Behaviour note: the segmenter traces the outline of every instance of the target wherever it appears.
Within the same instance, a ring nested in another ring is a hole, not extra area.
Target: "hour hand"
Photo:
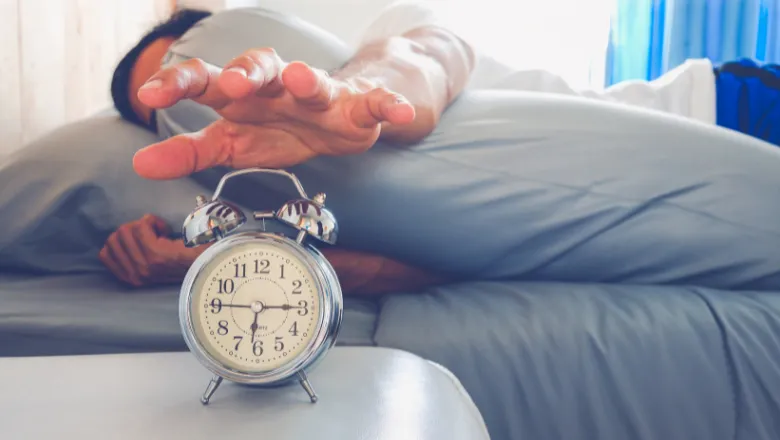
[[[305,307],[301,306],[293,306],[289,304],[285,304],[281,305],[268,305],[263,307],[266,309],[278,309],[285,310],[298,309],[302,309]]]

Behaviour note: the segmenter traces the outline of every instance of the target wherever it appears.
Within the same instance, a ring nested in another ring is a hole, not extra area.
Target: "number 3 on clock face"
[[[210,256],[193,281],[189,292],[190,324],[195,341],[205,356],[221,367],[236,372],[257,377],[294,365],[306,355],[315,338],[323,331],[323,296],[320,290],[322,284],[312,270],[313,265],[302,258],[302,252],[291,246],[284,246],[272,241],[255,239],[230,246],[224,245],[219,252]]]

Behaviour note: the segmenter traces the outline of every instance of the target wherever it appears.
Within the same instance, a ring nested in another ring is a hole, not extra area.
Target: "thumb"
[[[196,172],[216,166],[229,164],[231,160],[230,154],[233,137],[225,128],[226,121],[220,120],[210,125],[200,132],[179,135],[141,149],[134,155],[133,166],[137,174],[144,178],[158,180],[173,179],[185,177]]]

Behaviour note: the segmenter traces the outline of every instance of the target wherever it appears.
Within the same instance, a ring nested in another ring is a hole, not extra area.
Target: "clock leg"
[[[309,396],[312,403],[316,403],[318,400],[318,398],[305,373],[302,371],[298,373],[299,381],[302,386]]]
[[[220,376],[215,375],[211,380],[207,387],[204,394],[201,399],[201,402],[204,406],[208,404],[210,399],[224,379]]]

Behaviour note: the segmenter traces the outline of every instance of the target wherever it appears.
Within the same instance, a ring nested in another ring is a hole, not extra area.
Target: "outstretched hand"
[[[371,147],[377,140],[383,123],[398,125],[411,123],[415,117],[414,107],[403,97],[387,90],[356,81],[346,82],[329,77],[327,73],[300,62],[284,63],[272,49],[249,50],[221,69],[195,58],[159,71],[139,91],[138,96],[141,102],[155,109],[167,108],[183,100],[189,99],[214,109],[222,118],[197,133],[178,135],[140,150],[134,158],[134,168],[139,175],[151,179],[170,179],[182,177],[204,169],[220,165],[236,168],[261,167],[280,168],[294,165],[320,155],[343,155],[360,153]]]

